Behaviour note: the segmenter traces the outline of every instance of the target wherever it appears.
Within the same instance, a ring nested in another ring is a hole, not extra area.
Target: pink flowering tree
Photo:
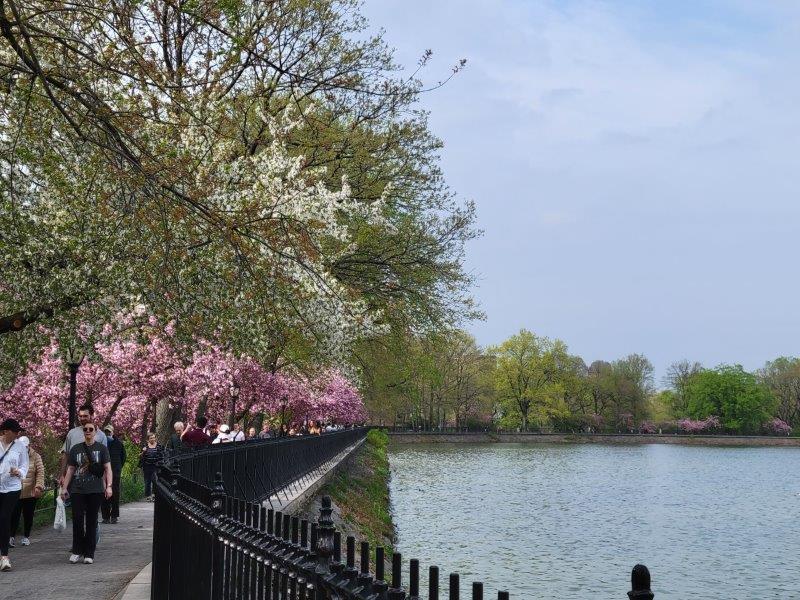
[[[678,423],[678,429],[686,433],[691,434],[708,433],[719,429],[721,425],[719,418],[713,415],[701,420],[682,419]]]
[[[137,441],[158,421],[170,421],[178,417],[192,419],[200,413],[217,422],[248,421],[258,415],[264,415],[282,424],[298,425],[308,419],[347,424],[365,420],[365,411],[359,391],[336,369],[327,369],[312,377],[289,371],[272,372],[251,357],[239,357],[217,345],[203,342],[188,356],[176,342],[171,324],[163,327],[151,319],[145,328],[137,327],[128,335],[119,335],[119,329],[131,326],[125,319],[120,319],[115,329],[109,326],[104,331],[103,341],[97,342],[77,373],[77,403],[90,402],[94,407],[98,426],[110,423]],[[39,435],[50,432],[60,436],[66,432],[67,425],[69,385],[68,371],[57,344],[53,341],[10,387],[0,392],[0,412],[21,416],[32,435]]]
[[[791,434],[792,428],[789,424],[779,418],[775,418],[768,422],[764,426],[765,431],[769,434],[776,435],[782,435],[787,436]]]

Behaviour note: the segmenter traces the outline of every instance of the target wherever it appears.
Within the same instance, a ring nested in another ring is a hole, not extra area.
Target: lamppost
[[[77,418],[76,395],[76,390],[77,374],[80,366],[84,358],[84,353],[82,349],[78,347],[69,347],[65,353],[65,361],[69,370],[70,378],[70,388],[68,404],[69,422],[69,428],[71,429],[76,426]]]
[[[239,394],[240,390],[239,386],[234,382],[232,382],[229,389],[230,395],[230,412],[228,425],[232,429],[234,424],[235,418],[236,400]]]

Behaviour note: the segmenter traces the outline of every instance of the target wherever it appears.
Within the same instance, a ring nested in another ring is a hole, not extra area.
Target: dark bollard
[[[284,541],[289,542],[291,538],[291,516],[287,514],[283,514],[283,536]]]
[[[460,586],[459,575],[455,573],[451,573],[449,579],[450,584],[449,589],[449,600],[460,600]]]
[[[389,600],[405,600],[405,592],[402,586],[402,555],[399,553],[393,553],[392,558],[392,580],[391,587],[388,592]]]
[[[275,515],[274,524],[274,534],[276,538],[282,538],[282,531],[283,513],[280,511],[276,511],[274,517]]]
[[[355,538],[349,535],[346,539],[346,567],[343,573],[344,577],[346,578],[349,585],[353,585],[353,584],[358,576],[358,572],[355,567]]]
[[[355,569],[355,540],[354,536],[348,536],[346,540],[346,553],[347,569]]]
[[[299,541],[299,517],[295,516],[291,518],[291,541],[294,546],[297,546]]]
[[[308,546],[308,542],[309,524],[307,520],[301,520],[301,547],[307,550]]]
[[[360,572],[357,579],[357,583],[362,589],[362,595],[367,596],[371,588],[373,579],[369,572],[370,558],[369,542],[362,542],[360,550]]]
[[[419,561],[413,558],[410,562],[410,577],[409,600],[420,600],[419,595]]]
[[[311,523],[310,540],[310,556],[316,556],[316,550],[318,542],[318,531],[316,523]]]
[[[335,530],[334,535],[334,544],[333,559],[335,563],[341,563],[341,533]]]
[[[369,575],[369,542],[361,542],[360,564],[361,570],[361,575]]]
[[[507,591],[499,591],[498,594],[498,600],[509,600],[509,592]]]
[[[649,571],[647,567],[638,563],[632,570],[631,579],[631,591],[627,593],[630,600],[651,600],[655,597],[651,590],[651,579]]]
[[[473,582],[472,587],[472,600],[483,600],[483,584],[480,582]]]
[[[341,533],[338,531],[334,530],[333,537],[333,548],[332,561],[330,567],[331,572],[338,576],[344,572],[345,566],[342,562],[342,556]]]
[[[259,526],[260,532],[266,532],[267,528],[267,509],[262,507],[260,510]]]
[[[376,574],[376,580],[381,581],[385,580],[385,552],[383,547],[376,547],[376,556],[375,560]]]
[[[274,521],[275,511],[271,508],[267,510],[267,532],[270,536],[274,534]]]
[[[439,600],[439,568],[436,566],[431,566],[429,569],[429,585],[428,600]]]
[[[375,567],[376,571],[375,580],[372,585],[372,591],[376,594],[377,598],[382,599],[386,598],[386,593],[388,589],[388,584],[385,580],[385,552],[383,547],[376,547],[375,562]]]

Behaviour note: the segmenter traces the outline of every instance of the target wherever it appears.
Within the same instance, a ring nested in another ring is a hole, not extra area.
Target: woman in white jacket
[[[22,428],[17,420],[9,418],[0,423],[0,571],[7,571],[11,569],[10,561],[8,556],[12,515],[20,497],[23,479],[27,476],[29,459],[27,448],[16,440]]]

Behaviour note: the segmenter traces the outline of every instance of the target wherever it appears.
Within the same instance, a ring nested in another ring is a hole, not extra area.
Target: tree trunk
[[[110,423],[114,416],[124,396],[118,395],[107,414],[102,424],[103,430]]]
[[[145,406],[145,410],[142,422],[140,433],[140,443],[145,443],[147,438],[148,428],[149,421],[152,408],[152,402],[148,401]]]
[[[155,427],[157,442],[165,446],[170,439],[172,411],[170,407],[168,398],[161,398],[156,402],[155,419]]]

